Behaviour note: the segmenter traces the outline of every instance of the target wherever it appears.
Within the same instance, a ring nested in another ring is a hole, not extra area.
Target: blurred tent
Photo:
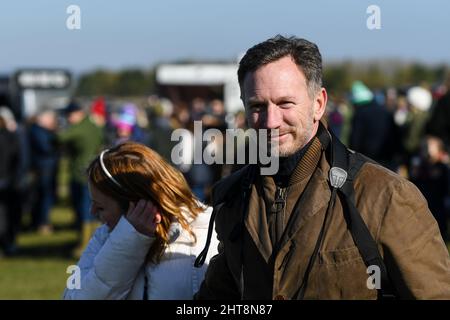
[[[237,75],[238,64],[213,64],[191,63],[189,64],[163,64],[158,66],[156,70],[156,78],[159,94],[170,99],[176,105],[190,102],[195,98],[202,98],[205,100],[220,99],[224,101],[225,109],[227,113],[234,113],[244,108],[240,99],[240,89],[238,84]]]

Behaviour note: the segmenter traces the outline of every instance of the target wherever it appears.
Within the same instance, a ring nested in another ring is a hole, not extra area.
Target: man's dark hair
[[[304,39],[292,36],[287,38],[280,35],[276,36],[258,44],[249,49],[239,63],[238,76],[239,85],[242,87],[244,79],[248,72],[252,72],[260,67],[280,59],[286,56],[290,56],[300,68],[303,72],[307,81],[308,91],[311,96],[319,90],[322,86],[322,59],[317,45]]]

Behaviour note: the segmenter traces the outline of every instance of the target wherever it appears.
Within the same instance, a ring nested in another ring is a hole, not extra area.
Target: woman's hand
[[[161,223],[161,214],[158,210],[157,206],[153,204],[151,200],[139,200],[136,205],[134,203],[130,202],[126,218],[134,227],[139,233],[152,237],[156,229],[157,224]]]

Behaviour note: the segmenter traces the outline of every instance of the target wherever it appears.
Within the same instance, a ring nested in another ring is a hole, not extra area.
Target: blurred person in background
[[[199,288],[210,259],[217,251],[213,250],[206,258],[206,264],[200,268],[193,268],[195,258],[202,251],[208,232],[208,223],[213,210],[197,200],[189,188],[182,174],[167,163],[155,152],[149,148],[133,142],[127,142],[109,150],[105,150],[89,165],[88,172],[89,187],[92,198],[91,210],[104,224],[97,230],[78,263],[81,270],[81,289],[66,289],[63,299],[131,299],[136,300],[159,299],[191,299]],[[215,231],[212,242],[217,245]]]
[[[405,178],[409,177],[408,171],[409,165],[409,155],[405,148],[405,141],[409,131],[408,120],[411,118],[410,113],[410,106],[407,101],[406,97],[403,95],[397,95],[395,101],[389,101],[391,109],[393,113],[394,121],[398,131],[400,142],[399,146],[395,154],[396,160],[398,164],[397,173]]]
[[[138,110],[137,106],[132,103],[127,103],[122,107],[118,116],[113,122],[116,129],[116,138],[113,144],[117,145],[127,141],[132,141],[148,145],[149,141],[148,136],[144,130],[139,126],[138,121]]]
[[[399,95],[396,100],[394,115],[394,120],[397,126],[401,128],[406,124],[410,110],[406,97],[404,96]]]
[[[210,187],[216,182],[220,180],[223,176],[223,164],[225,161],[225,134],[228,127],[226,120],[226,114],[224,104],[220,99],[215,99],[210,102],[210,106],[207,111],[207,112],[202,118],[202,126],[204,130],[213,129],[219,130],[214,134],[214,139],[210,142],[209,142],[204,151],[211,155],[213,155],[218,159],[223,159],[223,163],[214,163],[210,164],[210,168],[212,172],[212,179]]]
[[[14,129],[11,122],[11,117],[12,113],[10,114],[3,110],[0,113],[0,196],[0,255],[5,254],[12,254],[15,249],[15,230],[16,216],[18,213],[14,211],[14,198],[13,194],[20,154],[18,137],[13,130]]]
[[[437,102],[432,111],[431,117],[427,126],[427,133],[434,136],[438,137],[442,140],[446,147],[448,153],[450,150],[450,73],[448,73],[446,78],[444,95],[439,98]]]
[[[29,189],[31,180],[29,175],[30,159],[29,143],[28,139],[27,128],[25,124],[16,122],[14,115],[10,109],[11,108],[5,107],[0,107],[0,115],[2,115],[6,122],[7,129],[12,133],[14,138],[17,139],[18,149],[18,153],[17,162],[15,166],[16,170],[13,174],[14,178],[9,195],[9,201],[10,221],[8,233],[8,240],[7,253],[11,255],[17,253],[16,238],[20,230],[23,213],[27,210],[27,206],[29,206]]]
[[[385,92],[385,103],[386,109],[390,112],[394,114],[396,112],[397,108],[398,93],[396,88],[394,87],[388,87]]]
[[[149,121],[149,129],[150,139],[149,146],[159,154],[167,161],[171,164],[171,153],[175,143],[171,139],[171,135],[174,129],[172,122],[170,120],[173,113],[173,105],[169,99],[161,99],[156,96],[149,96],[148,101],[150,107],[147,114]]]
[[[336,98],[335,102],[337,110],[342,118],[342,122],[340,126],[340,135],[339,137],[342,142],[347,146],[349,145],[349,142],[351,130],[351,126],[353,115],[353,109],[348,102],[343,96],[339,95]]]
[[[224,105],[222,101],[218,99],[215,99],[210,102],[209,112],[205,113],[201,119],[203,125],[205,129],[214,128],[219,130],[223,132],[227,129],[226,116]]]
[[[191,119],[191,114],[188,107],[183,106],[176,108],[176,112],[173,113],[171,117],[172,126],[175,128],[188,128],[190,127]]]
[[[330,129],[337,137],[341,137],[342,133],[342,128],[344,124],[344,118],[339,108],[339,104],[337,104],[334,100],[330,99],[327,104],[326,109],[326,114],[328,122]]]
[[[114,125],[115,125],[116,133],[116,137],[113,143],[113,145],[117,145],[127,141],[132,141],[133,139],[132,138],[133,128],[135,125],[135,121],[134,119],[130,119],[127,114],[121,114],[118,118]]]
[[[449,195],[450,190],[449,186],[450,178],[448,163],[448,153],[446,153],[442,140],[436,137],[428,136],[422,140],[420,153],[413,157],[410,172],[410,179],[421,191],[427,200],[430,210],[438,223],[443,239],[449,241],[448,232],[447,220],[448,214],[448,209],[446,206],[446,199]]]
[[[420,152],[421,142],[425,135],[427,122],[430,116],[430,110],[432,103],[432,96],[429,90],[425,89],[426,88],[416,86],[409,89],[406,96],[407,101],[410,107],[407,116],[405,124],[403,142],[405,152],[406,151],[408,160],[409,159]]]
[[[183,150],[187,150],[185,157],[192,157],[192,162],[188,165],[184,167],[189,170],[183,172],[194,194],[200,201],[205,202],[207,201],[209,197],[210,187],[212,186],[214,179],[214,174],[213,167],[204,162],[204,152],[211,154],[214,150],[215,145],[202,140],[195,139],[195,134],[199,134],[203,137],[203,132],[198,133],[194,131],[194,122],[191,122],[184,134],[182,144],[183,144]],[[200,150],[202,150],[200,154],[202,155],[200,163],[196,163],[195,154],[196,150]],[[185,147],[193,149],[184,149]],[[212,145],[207,149],[208,145]]]
[[[86,176],[84,172],[90,162],[101,149],[103,141],[103,129],[97,126],[77,102],[73,101],[64,110],[69,126],[64,130],[58,133],[57,137],[59,142],[64,146],[69,162],[70,188],[71,197],[73,206],[76,213],[76,225],[80,232],[79,243],[72,254],[78,258],[86,246],[97,224],[94,218],[89,211],[90,203],[90,199]]]
[[[106,124],[107,117],[107,113],[105,100],[104,97],[99,97],[92,102],[90,116],[94,123],[99,127],[104,128]]]
[[[225,164],[223,175],[224,177],[239,170],[249,163],[249,137],[246,138],[246,133],[248,128],[246,116],[244,110],[240,110],[235,113],[234,118],[234,128],[232,128],[236,130],[236,137],[234,141],[230,141],[226,140],[226,144],[225,149],[227,156],[229,152],[233,152],[233,164]],[[233,146],[233,150],[229,149]],[[228,139],[228,136],[225,137]]]
[[[351,91],[351,100],[354,107],[354,111],[352,121],[352,126],[349,144],[349,148],[359,152],[380,163],[390,169],[395,171],[395,166],[392,162],[393,156],[399,144],[393,117],[385,107],[377,104],[370,89],[365,86],[361,81],[355,81],[352,86]]]
[[[31,169],[35,178],[33,192],[34,196],[32,208],[32,227],[42,234],[51,234],[52,228],[49,217],[50,211],[56,200],[54,191],[56,187],[55,184],[58,166],[58,150],[56,140],[57,119],[54,111],[50,110],[43,110],[36,116],[36,120],[31,126],[29,130],[29,138],[31,158]]]
[[[191,105],[190,115],[191,121],[198,121],[202,120],[202,119],[207,112],[207,108],[205,100],[199,97],[197,97],[192,100]]]

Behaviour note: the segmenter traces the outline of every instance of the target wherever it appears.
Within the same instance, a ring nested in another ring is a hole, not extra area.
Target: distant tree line
[[[75,94],[79,96],[95,96],[99,95],[122,96],[134,96],[147,95],[154,92],[155,88],[155,75],[154,70],[128,69],[117,71],[118,72],[107,70],[95,70],[95,71],[83,74],[79,77]]]
[[[324,65],[324,83],[328,90],[335,94],[343,94],[349,90],[353,81],[358,80],[362,81],[371,88],[385,88],[391,86],[400,87],[419,84],[435,85],[443,81],[446,73],[450,70],[448,65],[443,64],[437,65],[429,65],[421,63],[405,63],[398,61],[386,61],[376,62],[357,62],[347,61],[336,63],[332,63]],[[106,95],[117,96],[132,96],[147,95],[156,91],[155,68],[148,70],[134,68],[117,71],[103,70],[97,70],[83,74],[79,77],[75,95],[86,96]]]
[[[359,62],[344,62],[336,64],[331,64],[324,66],[324,83],[328,91],[339,94],[349,91],[353,81],[358,80],[362,81],[369,87],[373,89],[382,89],[388,87],[393,87],[400,88],[413,85],[422,85],[433,86],[442,83],[445,79],[445,77],[449,70],[449,66],[445,64],[436,65],[432,66],[420,63],[405,63],[394,61],[383,61],[381,62],[369,62],[365,63]]]

